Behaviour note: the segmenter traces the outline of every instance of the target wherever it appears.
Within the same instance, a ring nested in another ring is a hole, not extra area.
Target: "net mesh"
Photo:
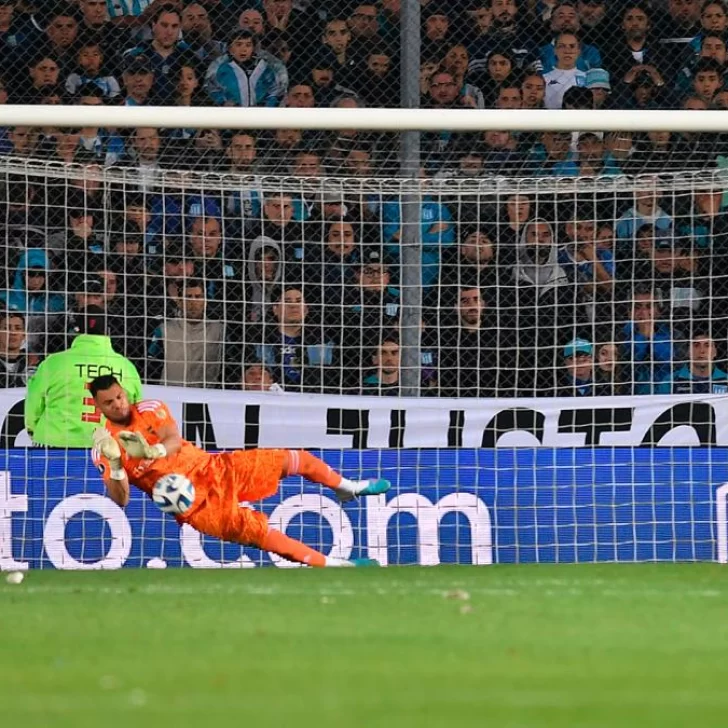
[[[185,530],[181,533],[138,493],[125,514],[102,495],[101,482],[83,450],[14,449],[29,442],[23,426],[22,384],[48,354],[63,350],[95,320],[105,320],[115,349],[135,363],[145,384],[145,397],[167,401],[186,438],[208,449],[250,447],[323,448],[328,463],[355,477],[387,477],[398,485],[395,494],[344,507],[293,478],[262,508],[276,525],[333,554],[374,556],[386,563],[728,559],[725,495],[717,484],[728,481],[728,464],[718,446],[728,437],[720,404],[728,389],[725,360],[724,174],[720,170],[638,177],[442,179],[257,177],[175,170],[138,170],[8,158],[2,164],[4,303],[2,335],[4,479],[0,525],[3,569],[25,565],[82,568],[177,565],[242,567],[270,562],[268,557]],[[421,280],[419,399],[401,399],[400,323],[403,269],[398,247],[403,199],[416,195],[423,243],[415,280]]]
[[[8,322],[8,329],[22,327],[28,336],[14,335],[13,346],[27,358],[25,366],[6,366],[6,385],[20,384],[46,354],[65,349],[91,311],[105,318],[115,348],[134,362],[146,383],[228,389],[273,387],[288,392],[343,394],[400,394],[399,330],[404,273],[401,258],[402,200],[416,193],[423,241],[417,280],[421,280],[421,392],[422,396],[508,397],[720,391],[722,348],[720,331],[726,317],[724,174],[720,171],[607,178],[427,179],[415,183],[394,179],[258,177],[166,170],[144,175],[135,170],[8,159],[2,165],[4,276],[3,299],[8,309],[24,316]]]

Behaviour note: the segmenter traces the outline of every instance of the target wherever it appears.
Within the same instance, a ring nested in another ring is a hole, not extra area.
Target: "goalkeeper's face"
[[[125,425],[129,423],[131,418],[130,406],[126,392],[120,385],[114,384],[110,388],[97,392],[95,399],[95,403],[105,417],[114,424]]]

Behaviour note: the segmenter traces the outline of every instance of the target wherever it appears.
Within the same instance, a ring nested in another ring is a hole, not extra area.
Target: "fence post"
[[[420,133],[416,131],[403,131],[400,136],[401,214],[400,258],[401,266],[401,339],[401,395],[406,396],[418,396],[420,391],[420,353],[422,306],[422,264],[420,222],[421,199],[419,182],[420,166]],[[402,0],[400,24],[401,54],[401,108],[420,108],[420,37],[421,15],[420,0]]]

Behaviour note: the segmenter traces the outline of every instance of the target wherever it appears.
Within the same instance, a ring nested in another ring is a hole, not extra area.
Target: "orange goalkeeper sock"
[[[264,550],[275,553],[289,560],[315,567],[325,567],[327,564],[327,559],[325,555],[307,546],[303,543],[287,536],[281,532],[274,529],[269,529],[261,545]]]
[[[300,475],[313,482],[318,483],[333,489],[337,489],[342,484],[342,476],[335,471],[320,459],[306,451],[300,450],[291,450],[287,452],[289,456],[288,475]]]

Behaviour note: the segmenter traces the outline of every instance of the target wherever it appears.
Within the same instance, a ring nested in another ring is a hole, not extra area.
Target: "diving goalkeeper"
[[[188,478],[195,486],[195,499],[189,510],[175,519],[181,524],[186,524],[203,533],[224,540],[252,546],[277,554],[289,560],[314,567],[355,566],[376,563],[367,559],[350,561],[329,557],[268,526],[266,515],[239,504],[268,498],[277,492],[280,479],[290,475],[298,475],[333,489],[341,503],[357,497],[385,493],[391,484],[383,479],[356,481],[345,479],[322,461],[309,453],[301,450],[260,449],[211,454],[182,439],[175,422],[164,403],[156,400],[147,400],[131,405],[124,390],[112,375],[95,378],[90,385],[90,391],[98,408],[107,419],[105,428],[98,428],[93,435],[93,461],[101,474],[111,499],[122,507],[128,504],[130,483],[151,496],[156,481],[168,474],[180,474]]]

